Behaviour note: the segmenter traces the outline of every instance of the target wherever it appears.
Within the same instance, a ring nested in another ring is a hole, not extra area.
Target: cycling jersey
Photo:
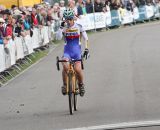
[[[80,24],[74,23],[74,25],[70,27],[64,28],[63,31],[65,43],[64,50],[63,58],[71,59],[75,59],[76,60],[81,59],[81,44],[80,40],[81,34],[83,38],[86,42],[88,39],[86,32]]]

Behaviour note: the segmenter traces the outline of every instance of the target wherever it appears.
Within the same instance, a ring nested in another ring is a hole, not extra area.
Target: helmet
[[[73,10],[69,8],[69,9],[64,10],[63,17],[66,19],[73,19],[74,18],[74,14]]]

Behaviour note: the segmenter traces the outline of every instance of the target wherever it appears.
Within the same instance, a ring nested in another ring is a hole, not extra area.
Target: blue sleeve
[[[25,29],[28,30],[30,29],[30,27],[29,23],[25,21],[24,24]]]
[[[3,44],[3,39],[0,38],[0,44]]]

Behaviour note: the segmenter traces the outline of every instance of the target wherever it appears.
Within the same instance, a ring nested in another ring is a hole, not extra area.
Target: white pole
[[[95,11],[94,6],[95,6],[94,4],[94,0],[92,0],[93,9],[94,19],[94,29],[96,33],[96,24],[95,15]]]

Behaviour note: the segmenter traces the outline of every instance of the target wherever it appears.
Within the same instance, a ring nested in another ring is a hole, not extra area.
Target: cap
[[[0,22],[3,23],[6,21],[2,18],[0,18]]]
[[[14,9],[14,14],[17,15],[23,14],[22,13],[20,10],[16,9],[15,11]]]

